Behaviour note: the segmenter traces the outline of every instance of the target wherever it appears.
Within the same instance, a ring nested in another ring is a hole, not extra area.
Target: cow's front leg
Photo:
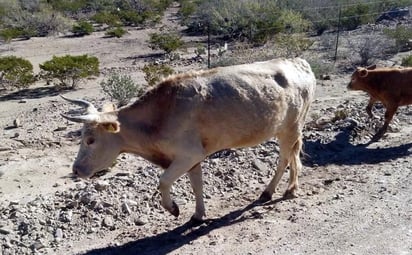
[[[202,221],[202,220],[205,215],[205,210],[203,198],[203,184],[201,167],[200,163],[196,165],[188,172],[188,173],[191,185],[195,196],[196,202],[195,212],[192,217],[193,220],[198,221]]]
[[[393,117],[397,110],[398,106],[396,105],[392,106],[387,107],[385,114],[385,121],[383,125],[374,136],[371,140],[371,142],[377,142],[380,138],[384,137],[383,136],[386,132]]]
[[[194,165],[198,164],[201,160],[195,160],[192,158],[181,158],[173,161],[171,164],[164,172],[160,177],[159,184],[159,190],[161,194],[161,205],[173,215],[178,218],[179,214],[179,209],[177,205],[171,198],[170,193],[170,189],[173,183],[180,177],[185,173],[192,169]]]
[[[375,118],[375,116],[372,111],[373,107],[374,104],[377,100],[371,96],[369,100],[368,104],[366,108],[366,111],[369,117],[371,118]]]

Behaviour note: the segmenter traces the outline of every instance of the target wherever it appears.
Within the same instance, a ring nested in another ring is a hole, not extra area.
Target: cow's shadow
[[[354,124],[348,126],[340,131],[332,141],[328,143],[323,143],[319,140],[312,141],[308,140],[304,142],[304,150],[306,155],[303,159],[303,164],[307,166],[325,166],[330,164],[343,165],[375,164],[388,161],[407,156],[412,154],[412,143],[408,143],[392,147],[382,147],[370,148],[371,142],[365,144],[353,145],[350,141],[350,137],[352,130],[357,126]]]
[[[245,212],[259,206],[277,203],[287,198],[280,198],[263,204],[258,201],[255,201],[243,208],[229,213],[220,218],[212,219],[208,220],[201,224],[190,221],[169,231],[164,232],[154,236],[144,237],[144,238],[126,243],[120,246],[103,248],[91,250],[81,254],[84,255],[118,255],[116,254],[129,255],[135,254],[144,255],[162,255],[167,254],[185,245],[189,244],[200,237],[208,234],[214,230],[224,227],[230,226],[244,221],[261,217],[260,214],[255,214],[251,213],[247,214]]]

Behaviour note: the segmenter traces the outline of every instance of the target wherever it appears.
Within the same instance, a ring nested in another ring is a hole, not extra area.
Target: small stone
[[[67,126],[60,126],[55,129],[52,131],[63,131],[67,129]]]
[[[129,200],[131,199],[127,200],[127,203],[132,206],[137,206],[138,204],[139,203],[133,200]]]
[[[33,244],[32,244],[30,248],[33,250],[39,250],[45,247],[44,243],[40,240],[35,241]]]
[[[268,169],[266,165],[264,163],[257,159],[256,159],[252,162],[252,166],[256,169],[261,171],[264,172],[268,171]]]
[[[104,218],[102,224],[103,226],[108,228],[110,229],[114,228],[114,223],[112,217],[107,216],[107,217]]]
[[[21,127],[21,122],[19,118],[15,118],[17,119],[14,119],[13,123],[13,127],[16,128]]]
[[[69,208],[70,209],[78,207],[79,204],[78,201],[71,201],[66,204],[66,208]]]
[[[9,229],[5,227],[1,227],[0,230],[0,234],[7,235],[11,233],[12,231]]]
[[[105,190],[109,187],[109,183],[106,181],[104,181],[100,180],[96,182],[95,186],[94,186],[97,191],[101,191]]]
[[[63,230],[61,228],[57,228],[55,232],[55,236],[54,234],[56,240],[61,240],[63,237]]]
[[[136,219],[134,220],[134,224],[138,226],[142,226],[146,224],[147,222],[147,221],[141,218]]]
[[[123,204],[122,202],[122,211],[127,214],[131,214],[132,212],[128,204],[124,202]]]

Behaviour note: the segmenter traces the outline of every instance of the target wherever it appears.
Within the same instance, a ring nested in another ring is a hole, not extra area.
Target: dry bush
[[[365,37],[360,39],[355,39],[351,38],[347,39],[348,49],[349,47],[350,51],[347,57],[351,62],[355,66],[367,66],[372,64],[379,59],[386,59],[392,51],[393,47],[391,41],[384,38],[377,39],[377,35],[369,35]]]

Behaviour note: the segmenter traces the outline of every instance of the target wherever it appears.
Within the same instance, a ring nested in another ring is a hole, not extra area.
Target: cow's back
[[[200,96],[199,105],[199,111],[196,115],[197,128],[201,133],[201,137],[206,137],[209,143],[216,143],[209,146],[218,148],[241,147],[255,145],[276,135],[283,130],[298,122],[303,122],[303,116],[307,111],[314,94],[315,84],[315,78],[307,62],[296,58],[293,62],[289,60],[275,60],[235,66],[219,68],[207,78],[198,78],[191,81],[197,87]]]

